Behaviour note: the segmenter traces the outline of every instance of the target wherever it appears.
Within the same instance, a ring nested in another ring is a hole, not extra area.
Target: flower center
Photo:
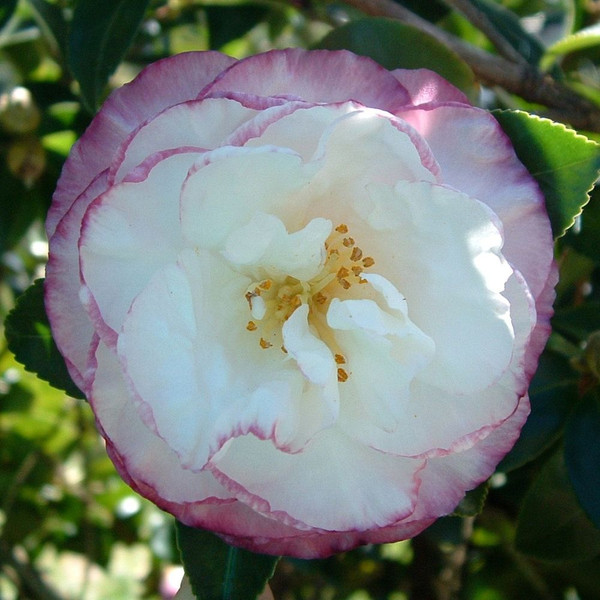
[[[289,275],[279,279],[270,277],[254,282],[247,290],[245,294],[252,318],[247,322],[246,329],[258,336],[258,345],[265,350],[278,346],[282,352],[287,353],[282,338],[282,326],[300,305],[307,304],[309,308],[308,319],[310,326],[331,349],[338,367],[337,371],[338,381],[343,382],[348,379],[348,374],[342,365],[346,364],[346,358],[341,351],[336,351],[336,344],[326,322],[327,311],[332,298],[354,295],[355,286],[361,286],[369,282],[361,275],[376,263],[372,257],[366,256],[350,234],[347,225],[342,223],[336,227],[324,243],[324,259],[320,271],[313,277],[305,281]]]

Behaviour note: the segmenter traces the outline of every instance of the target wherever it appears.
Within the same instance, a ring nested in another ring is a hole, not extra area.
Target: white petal
[[[202,248],[212,248],[221,247],[232,232],[247,224],[257,212],[277,215],[291,231],[299,229],[304,225],[302,204],[298,197],[298,192],[307,185],[314,167],[308,168],[302,164],[300,157],[287,150],[270,147],[255,149],[226,147],[214,152],[206,153],[201,162],[190,173],[185,183],[181,197],[181,217],[184,234],[190,242]]]
[[[224,256],[232,263],[243,266],[255,266],[264,269],[269,276],[276,277],[292,276],[302,281],[309,280],[317,275],[323,264],[325,257],[325,241],[331,232],[332,226],[330,220],[319,218],[311,220],[305,227],[293,233],[289,233],[280,219],[272,215],[259,213],[252,218],[249,223],[231,233],[228,237],[225,244]]]
[[[283,326],[282,331],[285,348],[291,357],[295,359],[304,376],[313,384],[324,386],[336,377],[336,371],[334,358],[328,346],[310,331],[308,321],[309,305],[303,304],[295,310]]]

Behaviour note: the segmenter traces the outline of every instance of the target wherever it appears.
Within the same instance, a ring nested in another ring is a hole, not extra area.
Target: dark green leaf
[[[597,240],[600,240],[600,188],[596,187],[590,195],[590,201],[586,206],[581,216],[577,227],[573,227],[565,234],[564,241],[580,253],[588,257],[598,264],[600,264],[600,245]]]
[[[586,340],[592,332],[600,330],[600,302],[589,302],[575,307],[557,310],[552,321],[555,330],[565,335],[575,339],[575,341],[582,342]]]
[[[382,18],[366,18],[351,22],[330,32],[318,45],[319,48],[332,49],[347,49],[357,54],[370,57],[387,69],[404,68],[410,69],[421,68],[428,68],[435,71],[459,88],[468,95],[473,96],[475,88],[475,80],[471,69],[454,53],[435,39],[417,29],[392,19]]]
[[[531,64],[536,65],[538,64],[545,50],[544,46],[534,37],[522,28],[519,18],[515,14],[497,3],[486,0],[469,0],[473,5],[483,13],[496,29],[517,52]]]
[[[570,410],[577,400],[577,384],[578,376],[571,368],[567,360],[563,357],[547,350],[541,356],[538,368],[530,386],[531,412],[518,440],[514,447],[498,466],[498,470],[506,472],[519,467],[538,457],[557,440],[563,429]]]
[[[244,4],[240,5],[214,5],[205,7],[205,11],[208,25],[210,44],[211,49],[219,49],[225,44],[242,36],[264,19],[268,11],[267,7],[251,4]]]
[[[600,387],[595,387],[584,396],[574,410],[567,424],[565,435],[565,458],[569,477],[579,501],[587,514],[600,531]]]
[[[80,84],[81,96],[88,110],[95,112],[108,80],[124,56],[145,13],[149,0],[79,0],[75,9],[68,42],[68,62],[73,74]]]
[[[39,279],[19,298],[15,307],[9,314],[5,322],[5,334],[10,350],[14,353],[17,360],[23,364],[28,371],[34,372],[42,379],[49,382],[53,386],[65,391],[71,396],[77,398],[84,398],[83,394],[72,381],[68,373],[63,357],[59,352],[52,337],[48,320],[45,312],[43,293],[44,280]]]
[[[562,448],[545,464],[526,495],[518,518],[515,544],[520,551],[542,560],[559,561],[578,561],[590,559],[600,553],[600,532],[587,517],[580,505],[571,486],[565,465]]]
[[[0,30],[3,28],[12,16],[19,0],[4,0],[0,5]]]
[[[539,184],[545,196],[547,208],[555,238],[563,235],[573,224],[575,219],[589,199],[588,194],[597,178],[600,168],[600,146],[563,125],[521,111],[504,110],[494,111],[494,115],[511,140],[519,158]]]
[[[254,600],[261,592],[272,575],[279,557],[256,554],[230,546],[212,533],[199,529],[188,527],[177,521],[177,538],[183,564],[197,600]]]
[[[547,68],[556,60],[558,56],[568,54],[579,50],[596,47],[600,46],[600,24],[597,23],[589,27],[580,30],[559,40],[547,49],[541,65],[543,68]]]
[[[483,509],[489,490],[489,484],[487,481],[474,489],[467,492],[459,504],[454,510],[451,516],[469,517],[478,515]]]

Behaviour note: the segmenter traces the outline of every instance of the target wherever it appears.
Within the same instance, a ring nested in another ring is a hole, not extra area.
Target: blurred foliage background
[[[256,0],[252,1],[222,0],[0,0],[0,323],[4,321],[17,299],[43,273],[47,250],[42,223],[64,160],[106,94],[132,78],[146,63],[182,51],[216,49],[239,58],[275,47],[345,47],[373,57],[388,68],[430,66],[460,86],[475,103],[486,108],[523,109],[567,123],[593,139],[600,140],[600,2],[596,0]],[[600,193],[596,189],[583,213],[556,245],[561,272],[553,334],[531,387],[533,413],[515,450],[506,458],[488,484],[469,494],[455,515],[444,518],[414,540],[359,549],[321,561],[280,560],[271,585],[276,600],[521,600],[600,600],[600,392],[600,263]],[[118,477],[105,453],[87,404],[50,386],[20,365],[0,337],[0,599],[79,600],[173,598],[182,575],[173,519],[133,493]],[[559,186],[589,189],[600,166],[597,146],[587,146],[588,151]],[[560,153],[571,138],[549,137],[547,144]],[[50,344],[42,317],[35,322],[37,338]]]

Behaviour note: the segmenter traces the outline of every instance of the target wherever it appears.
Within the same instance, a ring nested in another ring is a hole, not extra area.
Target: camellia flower
[[[370,60],[345,52],[273,51],[239,61],[213,52],[181,54],[150,65],[133,82],[114,92],[75,147],[64,168],[47,221],[50,249],[45,299],[55,338],[75,382],[87,395],[116,469],[133,488],[187,524],[213,530],[228,542],[259,552],[317,558],[365,543],[394,541],[415,535],[439,517],[452,511],[465,493],[486,479],[515,441],[529,411],[527,387],[548,334],[555,279],[550,226],[540,192],[491,114],[471,106],[463,94],[431,71],[387,71]]]

